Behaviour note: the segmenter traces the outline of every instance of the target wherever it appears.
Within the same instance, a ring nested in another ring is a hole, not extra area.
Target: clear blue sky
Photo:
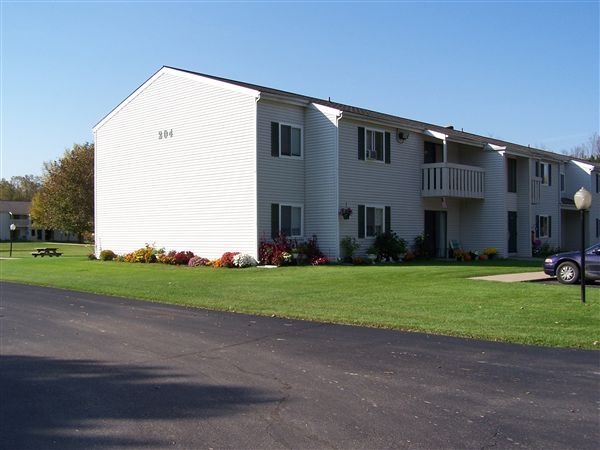
[[[163,65],[167,65],[323,98],[440,125],[453,125],[466,131],[560,152],[586,141],[599,127],[599,2],[549,2],[304,2],[286,3],[264,2],[13,2],[1,0],[1,177],[42,173],[43,162],[57,160],[74,144],[93,140],[92,127]]]

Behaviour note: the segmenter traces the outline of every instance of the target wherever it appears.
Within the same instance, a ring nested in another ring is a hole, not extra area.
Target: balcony
[[[422,175],[422,197],[450,197],[459,198],[484,199],[484,189],[485,173],[484,169],[478,167],[449,163],[434,163],[421,165]]]

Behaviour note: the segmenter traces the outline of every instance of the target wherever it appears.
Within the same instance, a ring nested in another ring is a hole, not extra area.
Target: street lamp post
[[[574,201],[576,208],[580,211],[581,231],[581,271],[580,275],[581,289],[581,302],[585,304],[585,211],[591,207],[592,197],[589,191],[588,191],[583,187],[574,194]]]
[[[16,224],[12,223],[10,225],[10,244],[9,257],[12,257],[13,235],[13,234],[16,228]]]

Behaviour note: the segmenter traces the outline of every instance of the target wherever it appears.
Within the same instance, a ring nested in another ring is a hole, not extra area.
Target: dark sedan
[[[544,262],[544,272],[550,276],[555,276],[560,283],[567,284],[574,284],[580,279],[581,267],[581,251],[574,251],[572,252],[560,253],[547,257]],[[600,280],[600,242],[586,249],[585,264],[585,279],[591,281]]]

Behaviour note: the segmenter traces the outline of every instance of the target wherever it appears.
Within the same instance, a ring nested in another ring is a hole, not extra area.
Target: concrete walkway
[[[490,281],[507,282],[521,282],[536,281],[551,280],[554,278],[547,275],[542,271],[537,272],[526,272],[520,273],[506,274],[487,276],[477,277],[473,277],[470,279]]]

